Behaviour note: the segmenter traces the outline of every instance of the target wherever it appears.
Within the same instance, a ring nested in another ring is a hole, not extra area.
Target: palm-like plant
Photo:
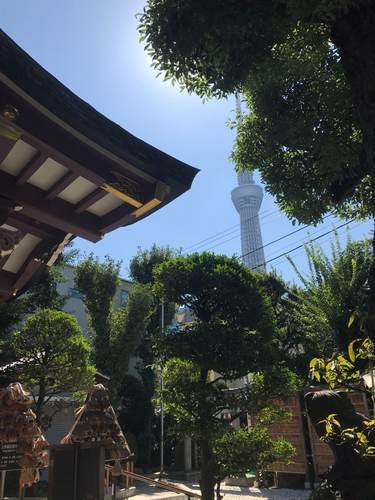
[[[311,243],[306,246],[306,252],[310,273],[306,276],[290,258],[289,260],[302,284],[302,288],[297,289],[290,297],[293,307],[296,324],[303,330],[307,342],[311,341],[316,344],[317,354],[321,356],[329,355],[333,352],[346,350],[348,345],[353,339],[362,337],[366,313],[368,292],[368,277],[372,259],[372,249],[370,240],[352,241],[348,233],[345,247],[341,246],[337,233],[331,243],[331,254],[327,256],[319,245]]]

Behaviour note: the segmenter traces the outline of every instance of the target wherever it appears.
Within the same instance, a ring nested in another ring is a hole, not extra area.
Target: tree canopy
[[[40,273],[31,281],[30,285],[25,293],[18,297],[5,302],[0,303],[0,341],[2,345],[0,356],[0,364],[4,364],[13,360],[11,352],[7,349],[6,344],[12,331],[17,328],[27,315],[46,308],[61,310],[65,303],[67,297],[59,293],[58,288],[59,284],[64,282],[63,267],[72,263],[77,255],[77,250],[67,248],[59,257],[53,267],[44,267]]]
[[[110,354],[110,337],[111,327],[110,320],[112,309],[112,304],[115,293],[120,280],[119,278],[120,264],[107,256],[103,262],[91,255],[79,262],[76,268],[75,281],[77,288],[82,295],[86,307],[89,314],[89,321],[92,332],[95,332],[94,339],[94,354],[96,366],[99,370],[106,371]]]
[[[372,262],[371,242],[369,240],[353,241],[348,237],[345,246],[341,246],[337,233],[331,243],[331,256],[325,255],[321,247],[313,243],[306,246],[307,257],[310,271],[308,275],[304,274],[293,264],[296,272],[302,283],[303,288],[297,291],[289,298],[293,304],[294,317],[296,322],[303,331],[307,341],[311,338],[316,338],[318,350],[315,355],[326,356],[334,351],[339,352],[346,351],[350,342],[357,338],[364,337],[364,328],[367,311],[368,289],[368,277]]]
[[[162,300],[157,294],[153,293],[151,311],[146,334],[137,349],[137,356],[142,360],[138,365],[138,370],[141,376],[146,390],[151,398],[153,397],[155,385],[155,374],[152,366],[155,360],[154,353],[152,347],[156,338],[160,334],[161,328]],[[139,248],[135,256],[131,259],[130,266],[130,277],[136,283],[146,285],[152,285],[154,281],[154,269],[162,263],[169,260],[178,255],[178,251],[170,247],[160,247],[155,244],[149,249],[145,250]],[[166,327],[170,325],[175,315],[176,304],[163,301],[164,323]]]
[[[164,247],[153,244],[149,250],[143,250],[142,248],[138,248],[136,255],[131,259],[129,269],[131,279],[138,283],[145,284],[153,284],[153,271],[156,266],[178,255],[178,251],[168,246]]]
[[[208,0],[204,2],[197,0],[148,0],[140,21],[140,34],[157,69],[189,91],[204,97],[221,97],[241,91],[248,106],[248,113],[238,120],[238,138],[232,155],[238,169],[259,169],[268,191],[275,196],[280,207],[289,217],[302,223],[318,223],[329,211],[348,217],[362,218],[375,215],[375,51],[375,3],[371,0],[302,0]],[[368,334],[375,341],[375,259],[369,275]]]
[[[301,379],[310,384],[308,371],[310,360],[316,357],[330,357],[332,352],[341,353],[346,352],[350,343],[355,339],[364,338],[365,334],[364,328],[367,315],[368,287],[368,277],[372,262],[371,242],[368,240],[352,241],[348,235],[345,245],[341,244],[337,233],[331,242],[329,255],[316,243],[308,243],[305,248],[308,266],[308,270],[302,270],[289,258],[300,281],[299,286],[287,284],[281,277],[274,273],[264,274],[261,283],[270,297],[276,320],[276,333],[289,368],[296,372]]]
[[[158,266],[154,272],[154,291],[161,298],[190,308],[194,319],[189,323],[177,326],[164,332],[157,343],[159,357],[162,361],[163,388],[158,395],[163,398],[166,411],[174,417],[181,432],[199,439],[202,454],[201,483],[203,499],[212,499],[215,483],[220,483],[225,469],[220,463],[224,464],[225,457],[220,461],[214,450],[216,440],[225,432],[230,430],[229,423],[248,414],[256,415],[262,408],[272,405],[271,398],[288,398],[296,388],[296,380],[287,368],[283,366],[278,355],[276,337],[274,333],[274,319],[271,305],[263,290],[260,277],[232,258],[206,253],[174,258]],[[228,385],[229,380],[248,378],[249,374],[251,382],[240,384],[239,390],[231,390]],[[224,421],[223,412],[232,411],[230,421]]]
[[[114,393],[122,386],[123,379],[128,369],[129,361],[145,334],[150,312],[152,298],[150,288],[145,285],[137,284],[132,286],[127,303],[118,307],[114,307],[114,299],[120,280],[119,274],[120,270],[120,265],[107,256],[103,262],[91,255],[78,264],[76,270],[76,284],[78,289],[82,294],[87,310],[93,339],[95,363],[98,369],[111,376],[111,386]]]
[[[247,270],[247,268],[232,259],[207,253],[195,253],[188,257],[180,257],[160,265],[155,272],[155,292],[167,301],[189,307],[195,318],[193,322],[167,336],[165,340],[169,350],[169,356],[175,355],[195,362],[204,369],[219,371],[226,379],[232,379],[247,375],[250,366],[254,367],[261,363],[266,349],[271,346],[273,331],[273,320],[272,311],[267,297],[263,294],[256,275]],[[242,357],[234,361],[240,351]],[[271,351],[267,354],[271,356]]]
[[[136,369],[142,380],[139,384],[139,391],[143,390],[147,397],[150,410],[143,413],[143,418],[138,418],[139,423],[142,423],[142,429],[138,429],[137,438],[139,451],[137,460],[143,465],[150,466],[153,457],[152,450],[156,451],[160,440],[158,436],[159,428],[158,421],[155,417],[153,400],[155,395],[156,375],[154,366],[155,362],[155,355],[153,347],[156,338],[161,334],[161,317],[163,311],[165,327],[168,327],[174,319],[176,307],[174,303],[162,303],[160,298],[153,292],[149,318],[146,330],[135,352],[138,359]],[[179,252],[170,247],[157,246],[155,243],[150,249],[139,249],[130,262],[129,269],[130,277],[136,285],[150,286],[154,283],[153,271],[160,264],[176,256]],[[136,404],[136,393],[124,383],[121,392],[123,400],[130,400],[129,405]],[[165,457],[167,453],[165,448]]]
[[[304,223],[318,222],[324,214],[341,206],[341,211],[365,215],[374,215],[374,159],[375,96],[375,67],[373,22],[375,18],[375,8],[372,1],[335,0],[331,1],[260,0],[249,2],[242,0],[185,0],[149,0],[140,19],[140,32],[156,68],[191,92],[204,96],[222,97],[241,90],[251,111],[240,123],[234,157],[239,169],[259,169],[268,189],[288,215]]]
[[[9,348],[13,351],[17,361],[7,367],[6,372],[14,376],[30,390],[34,399],[37,418],[40,423],[45,410],[45,405],[52,399],[55,405],[66,396],[83,396],[93,384],[95,369],[90,362],[91,349],[88,342],[83,338],[81,330],[75,317],[65,312],[49,309],[44,309],[33,314],[28,317],[20,330],[13,333],[9,342]]]
[[[215,441],[214,447],[215,455],[219,457],[219,463],[221,474],[223,478],[247,473],[252,470],[259,470],[264,471],[269,465],[278,461],[288,462],[294,455],[295,451],[291,443],[282,438],[272,439],[267,431],[267,429],[259,425],[255,425],[247,429],[243,428],[235,430],[230,429]]]

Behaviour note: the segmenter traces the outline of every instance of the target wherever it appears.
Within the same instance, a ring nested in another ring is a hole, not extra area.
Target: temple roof
[[[33,99],[67,124],[97,145],[112,153],[127,162],[158,178],[174,178],[190,187],[192,181],[198,170],[178,160],[150,145],[126,131],[122,127],[110,120],[76,95],[43,68],[7,36],[4,32],[0,30],[0,71]]]
[[[0,31],[0,299],[12,296],[22,290],[35,272],[43,264],[52,265],[66,243],[76,236],[95,242],[114,229],[134,223],[168,203],[189,189],[198,170],[164,153],[134,136],[104,116],[73,93],[44,69],[9,38],[4,32]]]

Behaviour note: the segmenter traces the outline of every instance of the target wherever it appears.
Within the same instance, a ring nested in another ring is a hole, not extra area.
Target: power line
[[[218,236],[223,235],[222,237],[225,237],[232,233],[236,231],[240,228],[240,223],[234,224],[236,225],[231,226],[224,230],[214,234],[211,236],[199,241],[196,243],[189,246],[182,250],[185,253],[194,247],[199,247],[206,242],[209,244],[211,239],[213,241],[221,238]],[[271,212],[266,211],[262,213],[262,220],[277,212],[279,210],[275,210]],[[254,216],[249,218],[246,222],[250,221],[251,220],[257,216]],[[223,234],[226,233],[228,234]]]
[[[193,248],[202,246],[202,244],[210,242],[211,239],[217,240],[220,235],[224,235],[221,237],[225,237],[234,232],[238,230],[240,226],[240,223],[238,223],[232,226],[231,226],[226,229],[214,234],[211,236],[197,242],[183,249],[183,253],[185,253]],[[261,214],[261,220],[279,212],[278,209],[270,212],[266,211]],[[253,219],[259,215],[256,215],[246,220],[247,222]],[[225,236],[224,233],[228,233]]]
[[[286,255],[289,254],[294,251],[304,247],[306,244],[306,242],[302,244],[295,247],[290,250],[283,253],[271,259],[270,259],[263,264],[251,268],[251,270],[254,270],[265,265]],[[328,231],[314,238],[309,240],[308,242],[311,243],[345,226],[346,226],[354,221],[356,219],[351,219],[351,220],[344,223],[339,226]],[[243,258],[242,254],[239,258]]]
[[[311,227],[311,225],[305,225],[278,238],[262,246],[250,251],[246,253],[241,256],[242,259],[248,255],[249,255],[265,248],[280,241],[309,227]],[[331,213],[322,218],[324,220],[333,215]]]
[[[239,237],[241,233],[240,228],[238,228],[238,229],[221,237],[222,238],[216,238],[220,240],[224,237],[225,237],[234,232],[236,232],[237,233],[233,236],[227,239],[207,248],[206,247],[206,251],[211,250],[218,247],[219,246],[223,245],[228,242]],[[267,224],[268,224],[274,220],[274,218],[270,219],[272,220],[267,220],[263,225],[263,226]],[[274,213],[271,213],[263,217],[262,222],[266,218],[272,215]],[[216,240],[213,240],[209,243],[212,243]]]
[[[300,243],[301,242],[305,242],[309,240],[317,235],[322,233],[322,231],[326,231],[328,227],[332,227],[334,226],[327,224],[329,225],[324,225],[320,227],[316,230],[312,232],[309,231],[301,237],[286,244],[268,253],[267,258],[270,258],[277,254],[287,250],[292,246]]]
[[[312,225],[305,225],[278,238],[274,240],[243,255],[243,257],[253,253],[271,245],[278,242],[311,226]],[[212,243],[217,240],[220,240],[225,237],[230,235],[231,233],[236,232],[236,234],[227,239],[207,248],[206,251],[208,251],[218,247],[234,239],[238,238],[239,234],[237,232],[240,228],[230,231],[226,230],[227,234],[217,238],[215,238],[208,243]],[[280,212],[277,210],[271,212],[264,216],[262,220],[272,215],[276,212],[280,215]],[[333,215],[332,213],[326,215],[323,219],[324,220]],[[198,249],[205,244],[197,245],[199,245],[193,251],[199,250]],[[267,224],[273,220],[272,218],[271,220],[267,221],[266,224]],[[247,220],[250,220],[255,217],[252,217]],[[214,237],[212,237],[206,239],[208,240]]]
[[[300,248],[300,251],[294,254],[293,253],[293,258],[297,257],[305,253],[305,250],[303,249],[301,250]],[[353,230],[362,224],[363,224],[363,222],[359,222],[359,223],[351,227],[352,231]],[[321,244],[321,245],[326,243],[330,241],[329,237],[328,239],[327,237]],[[306,244],[310,242],[308,240],[305,244]],[[338,228],[334,228],[333,231],[337,229]],[[284,256],[287,257],[288,255],[288,254]]]
[[[280,237],[272,241],[245,254],[242,256],[246,256],[264,248],[282,240],[292,235],[309,227],[311,227],[310,225],[306,225],[304,226],[299,228]],[[236,235],[213,246],[207,248],[206,250],[210,250],[222,245],[238,237],[238,233]],[[331,213],[322,218],[324,220],[334,214]],[[272,221],[267,221],[266,224],[270,222]]]
[[[335,231],[352,223],[356,219],[352,219],[312,239],[310,238],[307,242],[305,241],[301,244],[266,261],[264,264],[265,265],[304,247],[307,243],[316,241],[330,234]],[[208,241],[212,244],[215,240],[219,240],[238,230],[238,228],[233,230],[232,228],[241,225],[237,224],[231,227],[188,247],[184,250],[184,254],[188,248],[196,247],[195,250],[202,246],[204,246],[203,243]],[[305,225],[278,238],[269,242],[264,245],[242,255],[238,258],[242,259],[246,256],[269,246],[310,227],[312,225]],[[236,235],[207,249],[209,250],[226,243],[238,237],[237,233]],[[266,218],[277,212],[280,213],[276,210],[269,213],[265,212],[262,219]],[[331,213],[322,218],[324,220],[333,215],[332,213]],[[254,270],[261,266],[259,265],[251,269]],[[256,217],[256,216],[247,219],[250,220]],[[214,237],[222,234],[223,236],[219,237]]]

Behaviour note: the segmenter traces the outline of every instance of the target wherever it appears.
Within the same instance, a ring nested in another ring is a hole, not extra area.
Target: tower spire
[[[265,263],[259,215],[259,211],[263,197],[263,188],[255,183],[252,172],[248,171],[244,171],[237,174],[238,182],[238,186],[233,189],[231,195],[233,203],[240,216],[241,240],[241,250],[243,263],[252,270],[265,271]],[[236,107],[239,118],[242,114],[241,107],[241,101],[238,93],[236,93]]]

